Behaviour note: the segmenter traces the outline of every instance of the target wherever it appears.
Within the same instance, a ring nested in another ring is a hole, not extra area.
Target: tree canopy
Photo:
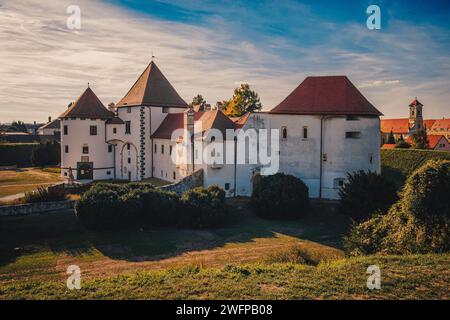
[[[201,105],[207,104],[206,103],[206,101],[201,94],[197,94],[193,99],[191,103],[190,102],[190,106]]]
[[[253,112],[258,111],[262,109],[262,105],[260,99],[258,95],[255,91],[251,90],[249,84],[245,83],[239,87],[234,90],[234,94],[230,101],[223,101],[223,112],[228,116],[238,117],[243,115],[248,112]]]

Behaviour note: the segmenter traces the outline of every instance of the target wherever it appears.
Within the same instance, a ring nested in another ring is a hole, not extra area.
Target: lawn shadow
[[[224,228],[203,230],[188,230],[184,229],[144,227],[135,229],[117,231],[97,232],[89,231],[82,227],[72,212],[31,217],[26,217],[4,220],[0,225],[0,242],[6,250],[0,254],[0,266],[13,262],[29,246],[45,246],[55,253],[77,257],[102,255],[115,260],[123,260],[132,262],[153,261],[175,257],[188,252],[214,249],[222,247],[229,243],[240,244],[249,243],[261,238],[273,238],[282,235],[339,248],[341,235],[347,230],[349,224],[347,219],[339,215],[328,206],[313,206],[308,218],[295,221],[277,221],[260,219],[254,216],[248,206],[248,200],[244,200],[233,206],[240,220]],[[20,248],[18,252],[13,249]]]

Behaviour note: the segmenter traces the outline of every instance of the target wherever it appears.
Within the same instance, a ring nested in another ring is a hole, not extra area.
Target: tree
[[[21,121],[13,121],[9,128],[9,131],[14,132],[27,132],[27,129],[25,123]]]
[[[199,105],[203,105],[206,104],[206,101],[201,94],[197,94],[193,99],[190,105],[191,106]]]
[[[395,144],[395,139],[392,129],[389,135],[388,140],[388,142],[386,143],[391,144]]]
[[[413,148],[418,149],[427,149],[429,144],[426,131],[423,129],[417,131],[412,134],[412,144]]]
[[[255,91],[251,90],[249,84],[243,83],[240,87],[235,89],[234,92],[233,98],[227,102],[224,102],[223,106],[223,110],[225,114],[229,116],[238,117],[243,115],[248,112],[253,112],[258,111],[262,109],[262,105],[260,99],[258,95]]]

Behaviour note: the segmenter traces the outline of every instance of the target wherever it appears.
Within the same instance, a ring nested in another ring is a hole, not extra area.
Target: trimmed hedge
[[[89,229],[98,230],[119,229],[139,225],[165,226],[199,228],[209,228],[221,226],[230,220],[229,210],[225,204],[225,192],[217,186],[207,188],[196,188],[185,192],[181,198],[175,193],[156,189],[150,184],[140,183],[117,184],[105,183],[96,184],[78,200],[75,206],[76,214],[82,224]]]
[[[0,166],[11,166],[16,165],[20,167],[29,167],[33,165],[31,159],[32,157],[33,149],[40,144],[34,143],[0,143]]]
[[[33,166],[39,166],[56,165],[61,162],[61,147],[59,142],[54,141],[52,142],[48,142],[37,145],[33,150],[31,159]]]
[[[308,188],[299,178],[281,173],[275,174],[276,175],[262,177],[260,181],[254,188],[251,200],[254,213],[258,216],[269,219],[287,220],[301,218],[306,216],[309,209],[309,192]]]
[[[449,195],[450,185],[450,161],[439,161],[431,160],[412,174],[408,179],[400,200],[394,204],[386,215],[378,215],[363,223],[353,226],[350,232],[344,239],[344,245],[347,252],[351,255],[371,254],[375,253],[392,254],[437,253],[450,251],[450,199]]]
[[[429,160],[450,160],[450,152],[427,150],[403,149],[392,149],[386,150],[382,149],[381,153],[382,175],[387,179],[395,183],[399,191],[402,188],[406,180],[413,172],[424,164]]]

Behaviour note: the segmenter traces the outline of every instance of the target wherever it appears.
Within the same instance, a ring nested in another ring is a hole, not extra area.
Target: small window
[[[126,121],[125,124],[125,134],[131,134],[131,121]]]
[[[327,162],[327,154],[323,154],[322,157],[323,162]]]
[[[174,170],[173,175],[173,180],[176,180],[176,173]]]
[[[131,164],[131,158],[128,158],[128,164]]]
[[[169,154],[172,155],[172,153],[173,147],[171,146],[169,146]]]
[[[358,121],[359,119],[359,117],[355,116],[347,116],[346,119],[348,121]]]
[[[94,136],[97,135],[97,126],[90,126],[90,135]]]
[[[69,146],[67,145],[65,145],[65,153],[69,153]]]
[[[157,151],[157,144],[154,144],[154,152],[156,155]]]
[[[113,130],[113,134],[116,134],[117,132],[117,128],[114,127]]]
[[[87,146],[83,146],[82,151],[83,154],[89,154],[89,147]]]
[[[108,145],[108,151],[110,154],[113,150],[113,146],[112,145]]]
[[[130,113],[131,113],[131,107],[127,107],[127,111],[125,112]]]
[[[361,135],[361,133],[359,132],[346,132],[346,138],[349,139],[360,139]]]
[[[308,139],[308,127],[303,127],[303,139]]]
[[[227,192],[230,188],[230,183],[225,183],[225,189]]]
[[[287,129],[286,127],[282,127],[282,139],[287,139]]]
[[[127,144],[127,150],[130,150],[131,148],[131,146],[128,142]]]
[[[64,172],[64,176],[67,176],[68,175],[67,172]]]
[[[334,188],[341,188],[343,187],[345,183],[345,179],[341,178],[338,178],[334,179]]]
[[[164,154],[164,144],[162,144],[161,147],[161,154]]]
[[[211,142],[214,142],[216,138],[214,137],[216,136],[212,136],[211,138]]]
[[[64,135],[68,135],[68,126],[66,125],[64,125],[63,129]]]
[[[107,175],[111,175],[111,171],[107,171]]]

